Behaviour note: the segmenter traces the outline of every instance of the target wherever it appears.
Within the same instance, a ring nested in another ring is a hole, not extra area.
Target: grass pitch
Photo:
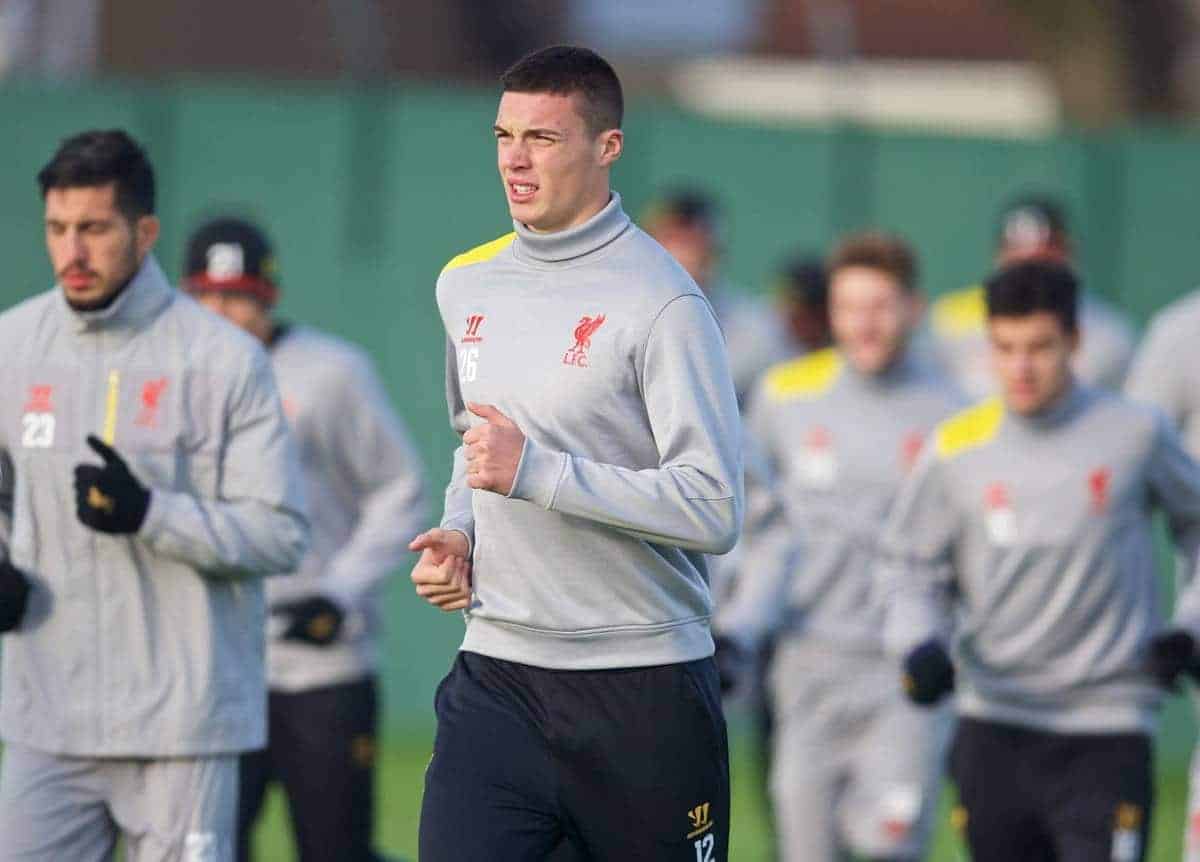
[[[416,860],[416,840],[424,770],[431,753],[432,730],[426,729],[404,732],[391,732],[382,745],[378,784],[377,847],[385,853],[408,860]],[[1180,859],[1187,790],[1186,744],[1179,741],[1180,729],[1169,730],[1183,720],[1177,706],[1175,719],[1168,721],[1169,736],[1176,740],[1160,747],[1156,804],[1150,858],[1153,862],[1176,862]],[[769,862],[772,858],[753,746],[742,735],[734,735],[732,752],[734,821],[730,862]],[[271,794],[255,842],[258,862],[290,862],[295,859],[288,829],[286,806],[277,790]],[[966,862],[969,856],[948,822],[949,792],[944,795],[941,819],[929,862]]]

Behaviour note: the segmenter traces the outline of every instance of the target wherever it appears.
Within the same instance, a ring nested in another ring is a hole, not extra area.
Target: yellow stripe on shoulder
[[[766,392],[772,399],[779,400],[798,397],[816,397],[827,391],[837,379],[842,369],[842,359],[835,349],[827,348],[775,366],[768,370],[765,379]]]
[[[992,397],[957,414],[941,424],[936,433],[936,450],[939,457],[948,459],[988,443],[996,436],[1004,416],[1004,405],[998,397]]]
[[[947,336],[958,336],[982,330],[986,323],[986,295],[982,285],[974,285],[946,295],[935,301],[931,310],[931,317],[934,330],[939,334]]]
[[[478,246],[454,257],[446,264],[442,271],[444,273],[462,267],[487,261],[493,258],[514,242],[516,235],[514,231],[499,238]]]

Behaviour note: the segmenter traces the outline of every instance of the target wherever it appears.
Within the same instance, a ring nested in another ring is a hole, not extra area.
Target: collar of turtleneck
[[[843,354],[839,354],[847,380],[860,387],[877,390],[885,390],[906,382],[911,379],[916,369],[916,364],[910,354],[908,348],[904,348],[891,364],[881,371],[874,373],[865,373],[858,370]]]
[[[537,262],[550,264],[567,262],[595,252],[611,243],[626,231],[632,223],[623,210],[619,194],[613,192],[610,201],[601,211],[584,223],[562,231],[546,233],[535,232],[522,223],[514,220],[514,228],[517,235],[516,249],[517,254]]]
[[[1048,407],[1034,414],[1022,415],[1012,411],[1008,411],[1012,421],[1019,427],[1035,432],[1048,430],[1058,426],[1074,418],[1089,401],[1089,389],[1073,380],[1066,391]]]
[[[172,299],[174,292],[153,255],[147,255],[139,270],[110,306],[96,311],[80,311],[71,307],[59,288],[59,300],[74,325],[74,329],[80,333],[134,329],[153,317]]]

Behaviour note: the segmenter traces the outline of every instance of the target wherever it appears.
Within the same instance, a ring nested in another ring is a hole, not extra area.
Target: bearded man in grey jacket
[[[310,539],[298,465],[267,356],[253,339],[171,288],[151,252],[158,235],[152,168],[139,145],[122,131],[84,132],[66,141],[38,176],[45,204],[46,243],[58,285],[0,316],[0,339],[6,353],[0,380],[0,615],[4,640],[0,727],[5,746],[0,782],[0,860],[30,862],[108,859],[122,836],[127,860],[230,860],[233,848],[238,753],[262,747],[266,736],[262,575],[295,570]]]

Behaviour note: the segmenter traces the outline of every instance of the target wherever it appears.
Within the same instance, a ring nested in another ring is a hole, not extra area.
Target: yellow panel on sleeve
[[[996,436],[1004,416],[1004,407],[999,397],[992,397],[955,415],[940,425],[936,433],[936,449],[940,458],[947,459],[987,444]]]
[[[765,378],[766,393],[773,399],[778,400],[797,397],[808,398],[819,396],[828,390],[840,375],[843,361],[835,349],[827,348],[775,366],[768,371]]]
[[[940,335],[949,336],[959,336],[981,331],[986,325],[986,295],[982,285],[974,285],[946,295],[935,301],[931,310],[931,317],[934,330]]]
[[[442,271],[444,273],[461,267],[484,262],[493,258],[514,242],[516,235],[514,231],[495,240],[476,247],[454,257],[446,264]]]

